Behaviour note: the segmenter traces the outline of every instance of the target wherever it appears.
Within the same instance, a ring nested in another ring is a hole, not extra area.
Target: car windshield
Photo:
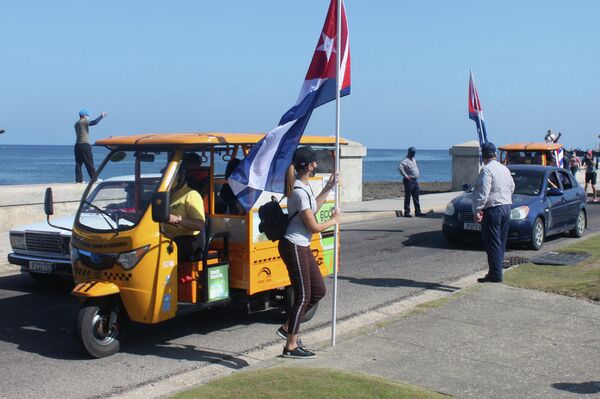
[[[515,184],[514,194],[517,194],[531,196],[535,196],[540,194],[542,189],[543,178],[543,174],[535,173],[525,173],[521,171],[511,171],[512,176]]]
[[[153,194],[156,190],[162,178],[161,170],[166,166],[168,154],[123,152],[112,153],[111,158],[99,173],[97,184],[82,202],[77,221],[83,226],[96,230],[116,232],[129,229],[137,224],[148,208]],[[141,172],[136,179],[136,167]]]

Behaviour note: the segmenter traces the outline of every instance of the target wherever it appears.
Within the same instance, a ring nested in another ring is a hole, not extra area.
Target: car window
[[[559,177],[562,184],[563,190],[568,190],[573,188],[573,183],[570,176],[566,173],[561,171],[557,173],[559,173]]]
[[[538,174],[520,173],[511,172],[515,186],[514,194],[533,196],[540,194],[543,180],[543,175]]]
[[[556,172],[552,171],[549,176],[548,178],[547,185],[547,189],[554,188],[560,188],[560,187],[557,176],[556,177]]]

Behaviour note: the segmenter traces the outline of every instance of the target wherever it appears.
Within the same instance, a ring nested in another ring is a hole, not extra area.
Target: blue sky
[[[295,102],[326,14],[329,0],[284,1],[280,0],[180,1],[98,1],[4,1],[0,18],[1,53],[0,72],[0,127],[8,131],[0,137],[0,144],[71,144],[74,140],[73,124],[81,107],[110,115],[92,130],[92,137],[149,132],[217,131],[266,132],[275,126],[284,112]],[[548,127],[562,134],[566,146],[590,147],[597,145],[600,131],[600,23],[600,1],[450,1],[346,0],[352,61],[352,94],[342,100],[342,135],[373,148],[405,148],[411,144],[420,148],[441,149],[476,138],[475,124],[467,118],[467,93],[469,68],[474,71],[490,139],[497,144],[518,141],[541,140]],[[305,133],[334,134],[334,105],[328,104],[315,111]]]

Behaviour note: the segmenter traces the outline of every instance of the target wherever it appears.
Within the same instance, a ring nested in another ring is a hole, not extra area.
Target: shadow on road
[[[558,383],[552,384],[552,387],[559,390],[582,394],[593,394],[600,393],[600,381],[588,381],[590,382],[574,383]]]
[[[407,279],[397,278],[355,278],[339,276],[339,280],[344,280],[354,284],[367,285],[377,287],[387,287],[389,288],[400,287],[421,288],[435,290],[449,292],[453,292],[460,289],[460,287],[451,286],[432,282],[424,282]]]
[[[76,323],[79,306],[79,300],[69,294],[70,288],[69,284],[56,286],[36,283],[27,275],[13,275],[0,278],[0,314],[2,318],[0,322],[0,341],[16,345],[18,350],[36,354],[43,357],[64,360],[86,360],[90,357],[84,352],[79,343],[76,331]],[[249,314],[235,307],[226,307],[184,315],[156,325],[148,325],[131,323],[125,333],[120,352],[194,361],[218,362],[235,369],[247,366],[245,361],[237,358],[230,353],[222,353],[201,347],[173,342],[188,336],[208,334],[215,331],[230,331],[243,328],[251,323],[263,323],[277,325],[283,321],[282,313],[275,310],[261,313]],[[102,361],[111,362],[107,359]]]
[[[450,244],[444,236],[441,230],[428,231],[412,234],[409,238],[403,241],[401,245],[408,246],[442,249],[457,249],[469,251],[482,251],[481,241],[476,238],[467,238],[455,244]]]

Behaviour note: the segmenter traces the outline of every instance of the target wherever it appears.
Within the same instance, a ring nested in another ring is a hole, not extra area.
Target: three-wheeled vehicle
[[[114,137],[99,140],[94,144],[107,147],[110,151],[98,169],[98,173],[85,190],[73,226],[70,252],[75,283],[72,294],[80,298],[81,306],[78,316],[77,331],[84,348],[93,357],[105,357],[119,351],[122,330],[128,321],[152,324],[168,320],[183,312],[236,302],[245,304],[251,312],[289,305],[293,299],[287,270],[278,253],[277,242],[271,242],[258,230],[259,221],[258,208],[274,196],[279,200],[283,195],[264,191],[253,208],[247,212],[222,195],[226,183],[225,172],[228,162],[235,158],[243,158],[264,135],[258,134],[190,133],[186,134],[155,134]],[[202,163],[187,167],[188,185],[199,191],[203,198],[206,217],[205,243],[203,252],[196,262],[177,263],[177,245],[162,229],[170,214],[170,190],[187,153],[195,153]],[[315,193],[319,193],[324,184],[323,178],[333,171],[334,137],[303,136],[300,145],[311,145],[317,150],[319,171],[309,182]],[[324,277],[333,273],[333,230],[313,235],[311,246]],[[316,216],[321,221],[331,218],[334,199],[332,193]],[[110,177],[133,174],[135,185],[125,185]],[[47,215],[53,214],[52,193],[48,188],[45,201]],[[285,209],[285,198],[281,203]]]
[[[560,160],[564,155],[564,145],[560,143],[530,142],[526,143],[521,143],[507,144],[499,147],[500,153],[500,162],[506,165],[523,164],[529,164],[547,166],[559,166],[557,160]]]

